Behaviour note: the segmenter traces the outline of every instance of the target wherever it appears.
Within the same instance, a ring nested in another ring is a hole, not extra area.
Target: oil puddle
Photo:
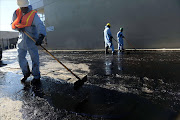
[[[57,80],[49,77],[43,76],[39,85],[31,86],[28,81],[27,84],[21,84],[19,80],[23,75],[18,75],[14,73],[6,73],[2,84],[4,85],[0,87],[2,93],[0,98],[3,99],[2,105],[6,103],[5,99],[13,104],[12,100],[18,103],[17,106],[12,106],[15,111],[14,114],[25,119],[34,119],[38,118],[45,119],[43,118],[51,119],[55,117],[59,119],[66,118],[81,118],[86,120],[90,118],[97,119],[132,119],[135,117],[138,119],[146,119],[142,115],[150,116],[153,118],[163,118],[161,119],[170,118],[174,113],[170,110],[162,107],[158,105],[153,103],[147,99],[131,93],[124,93],[114,90],[112,90],[89,84],[84,85],[82,88],[77,91],[73,89],[73,85],[66,82],[60,82],[64,80]],[[18,114],[19,109],[21,111],[22,115]],[[13,115],[13,111],[9,113]],[[7,87],[2,87],[5,85]],[[2,114],[5,115],[5,113]]]
[[[164,119],[168,118],[170,119],[174,113],[170,110],[162,107],[156,104],[155,104],[148,100],[131,93],[123,93],[113,90],[111,90],[99,87],[98,86],[86,85],[78,91],[73,90],[73,85],[71,84],[63,84],[52,79],[47,77],[48,78],[43,78],[41,84],[37,86],[29,87],[24,88],[23,92],[25,92],[25,98],[21,97],[24,99],[34,98],[33,103],[32,102],[32,100],[28,100],[28,104],[34,104],[39,109],[46,109],[44,108],[44,104],[48,104],[48,106],[52,106],[51,109],[53,109],[54,107],[56,113],[62,112],[61,113],[61,114],[65,114],[61,111],[65,111],[72,115],[80,115],[86,117],[98,118],[107,119],[132,119],[135,117],[138,119],[144,119],[146,118],[142,116],[144,115],[148,116],[152,116],[148,118],[159,118]],[[41,101],[41,104],[38,102]],[[46,101],[47,102],[42,102],[42,101]],[[27,102],[26,105],[27,107]]]
[[[73,84],[64,80],[49,76],[48,74],[43,74],[40,84],[35,86],[30,85],[28,81],[25,85],[20,83],[20,79],[22,76],[19,72],[3,73],[0,82],[0,98],[4,99],[8,98],[14,101],[20,101],[23,103],[18,108],[18,112],[21,107],[22,119],[81,119],[85,120],[94,119],[106,119],[145,120],[143,119],[150,120],[154,119],[161,120],[173,120],[176,118],[180,108],[179,103],[180,99],[179,88],[179,78],[178,69],[179,57],[178,53],[140,52],[129,54],[104,55],[104,52],[55,52],[56,56],[64,56],[62,61],[70,61],[69,65],[72,61],[75,64],[83,63],[83,66],[74,71],[81,72],[90,68],[88,75],[88,81],[82,88],[77,91],[73,89]],[[42,62],[45,65],[50,65],[50,63],[46,64],[44,63],[50,59],[44,56]],[[52,72],[55,77],[59,73]],[[91,67],[87,67],[84,63],[89,65]],[[30,77],[29,80],[33,78]]]

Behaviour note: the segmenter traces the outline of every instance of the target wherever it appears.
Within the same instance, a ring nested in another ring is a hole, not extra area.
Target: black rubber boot
[[[38,85],[40,82],[40,78],[37,79],[33,78],[32,82],[31,80],[31,85]]]
[[[24,75],[24,76],[21,80],[21,82],[25,82],[27,79],[31,74],[31,73],[26,74],[28,75]]]
[[[108,45],[105,49],[105,54],[109,54],[108,49]]]
[[[114,56],[116,52],[114,51],[112,53]]]

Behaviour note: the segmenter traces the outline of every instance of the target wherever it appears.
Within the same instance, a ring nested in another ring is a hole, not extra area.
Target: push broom
[[[52,57],[59,63],[67,70],[79,80],[75,82],[74,85],[74,89],[77,90],[84,84],[84,82],[88,81],[87,80],[87,75],[85,76],[81,79],[74,73],[68,68],[60,61],[53,55],[44,47],[41,45],[39,46],[44,50]],[[35,42],[37,41],[29,35],[26,31],[23,32],[31,39]]]

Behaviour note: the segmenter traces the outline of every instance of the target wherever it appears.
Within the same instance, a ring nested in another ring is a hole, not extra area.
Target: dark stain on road
[[[78,90],[73,90],[73,84],[68,83],[52,78],[45,76],[41,77],[41,83],[37,85],[33,86],[27,81],[25,85],[20,83],[20,76],[13,73],[6,73],[9,77],[5,77],[1,81],[1,85],[6,86],[1,88],[1,92],[0,97],[7,96],[17,100],[23,101],[23,106],[22,111],[24,119],[28,118],[35,119],[37,118],[42,119],[46,118],[51,119],[77,119],[81,120],[96,119],[107,119],[138,120],[172,120],[176,118],[180,109],[180,96],[179,76],[180,58],[179,51],[129,51],[129,53],[118,53],[115,55],[104,55],[104,52],[98,51],[60,51],[53,54],[63,61],[69,61],[75,63],[87,63],[90,67],[90,72],[88,75],[88,80],[84,86]],[[45,57],[49,58],[51,57],[47,56]]]

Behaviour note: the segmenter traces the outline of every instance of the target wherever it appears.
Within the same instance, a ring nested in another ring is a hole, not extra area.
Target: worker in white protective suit
[[[110,23],[107,23],[104,30],[104,34],[105,48],[105,53],[108,54],[109,52],[108,53],[108,48],[111,48],[112,50],[112,54],[114,54],[114,47],[112,41],[112,37],[113,39],[110,28],[111,27]]]
[[[25,82],[28,77],[32,74],[34,78],[33,79],[31,82],[34,84],[35,83],[39,83],[40,81],[40,77],[39,62],[38,45],[41,45],[43,40],[46,35],[46,31],[45,27],[43,23],[40,19],[35,10],[32,10],[32,6],[30,5],[28,0],[17,0],[17,3],[20,8],[19,8],[14,12],[13,16],[12,29],[20,31],[19,32],[19,38],[17,43],[18,59],[19,64],[21,69],[24,76],[21,80],[21,82]],[[26,58],[27,51],[29,52],[32,62],[32,73],[30,70],[27,59]],[[27,36],[24,32],[25,31],[36,40],[36,43]]]
[[[124,51],[124,43],[123,38],[125,38],[123,34],[123,28],[120,28],[120,30],[117,34],[118,46],[118,51],[121,51],[119,52]]]

